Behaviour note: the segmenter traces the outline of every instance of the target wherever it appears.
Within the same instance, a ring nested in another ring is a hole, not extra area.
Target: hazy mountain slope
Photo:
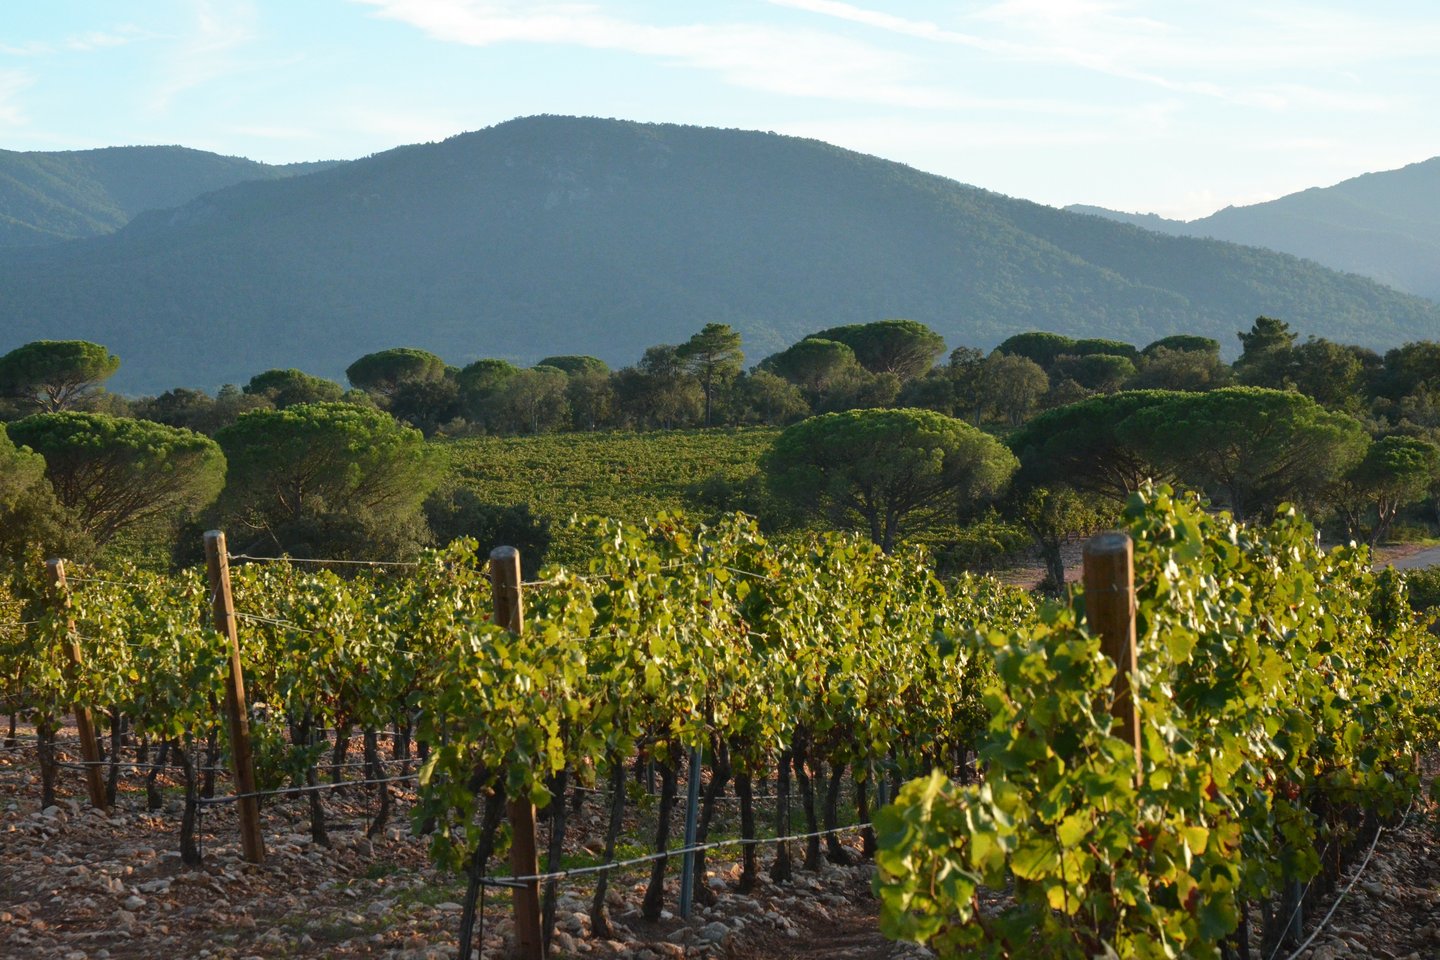
[[[405,147],[296,179],[236,185],[169,211],[144,214],[114,236],[0,257],[0,350],[43,335],[103,341],[123,358],[116,387],[134,391],[241,381],[270,366],[297,366],[332,377],[365,352],[396,345],[423,346],[458,364],[488,354],[527,362],[555,352],[592,353],[614,364],[633,363],[648,344],[681,341],[708,321],[729,322],[742,331],[752,362],[818,328],[890,317],[909,317],[933,325],[952,343],[988,346],[1017,331],[1034,328],[1135,340],[1188,330],[1230,343],[1261,312],[1285,317],[1302,330],[1383,347],[1436,329],[1440,307],[1291,258],[1208,241],[1169,238],[1000,196],[822,143],[750,132],[539,116],[433,144]]]
[[[1326,188],[1313,188],[1264,203],[1240,207],[1228,207],[1208,217],[1189,222],[1168,220],[1151,215],[1129,214],[1080,205],[1065,208],[1073,212],[1090,213],[1169,234],[1207,237],[1277,250],[1313,260],[1334,269],[1361,274],[1406,292],[1440,300],[1440,161],[1439,157],[1396,170],[1366,174]]]
[[[1194,236],[1187,221],[1168,219],[1152,213],[1129,213],[1086,204],[1072,204],[1063,208],[1066,212],[1092,215],[1158,232],[1176,236]]]
[[[277,166],[180,147],[119,147],[67,152],[26,152],[0,151],[0,246],[47,244],[62,240],[96,236],[116,231],[141,211],[178,206],[202,194],[249,180],[268,180],[309,172],[333,165],[325,162]]]

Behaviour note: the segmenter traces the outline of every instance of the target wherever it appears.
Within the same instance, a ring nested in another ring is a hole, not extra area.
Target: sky
[[[820,139],[996,191],[1057,206],[1078,202],[1186,219],[1440,156],[1440,5],[1431,0],[986,0],[955,2],[856,0],[600,0],[126,0],[7,0],[0,22],[0,149],[50,151],[133,144],[176,144],[273,163],[356,157],[483,128],[519,116],[547,113],[756,129]]]

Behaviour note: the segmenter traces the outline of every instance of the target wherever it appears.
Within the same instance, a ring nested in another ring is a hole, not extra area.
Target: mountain
[[[1173,235],[1204,237],[1272,249],[1312,260],[1336,270],[1360,274],[1409,293],[1440,301],[1440,156],[1396,170],[1366,174],[1326,188],[1313,188],[1260,204],[1225,208],[1210,216],[1192,221],[1167,220],[1151,214],[1128,214],[1082,205],[1067,207],[1067,211],[1093,214]]]
[[[28,246],[102,235],[118,230],[141,211],[178,206],[206,193],[249,180],[268,180],[311,172],[333,165],[326,162],[272,165],[175,146],[121,147],[62,152],[24,152],[0,151],[0,246]]]
[[[1186,221],[1163,218],[1153,213],[1129,213],[1086,204],[1070,204],[1063,209],[1067,212],[1097,216],[1118,222],[1174,236],[1197,236],[1190,229],[1190,224]]]
[[[1279,254],[1210,241],[1170,237],[999,195],[815,141],[754,132],[562,117],[532,117],[432,144],[406,146],[301,177],[236,184],[170,210],[145,212],[111,236],[0,254],[0,351],[35,338],[85,338],[109,345],[124,361],[113,387],[130,392],[244,381],[266,368],[295,366],[336,378],[355,357],[399,344],[430,349],[456,365],[487,355],[528,362],[556,352],[594,354],[613,364],[635,363],[647,345],[680,342],[708,322],[730,323],[742,332],[751,363],[813,331],[845,323],[901,316],[931,324],[953,345],[988,346],[1027,328],[1145,342],[1177,331],[1210,335],[1231,346],[1259,313],[1282,317],[1303,331],[1379,347],[1433,334],[1440,322],[1440,306]]]

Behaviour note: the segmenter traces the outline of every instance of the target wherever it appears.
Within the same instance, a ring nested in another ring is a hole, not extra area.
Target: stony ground
[[[306,803],[298,798],[271,802],[264,812],[269,861],[258,868],[240,860],[231,807],[212,808],[203,819],[205,865],[194,870],[181,866],[177,849],[178,800],[172,787],[164,810],[146,813],[141,783],[130,780],[114,813],[89,810],[78,771],[63,771],[61,803],[41,812],[33,755],[0,749],[0,959],[68,960],[115,958],[453,958],[464,889],[456,877],[431,868],[422,841],[410,836],[404,792],[397,820],[372,842],[363,836],[374,800],[356,788],[327,799],[333,844],[327,849],[309,841]],[[683,921],[668,911],[659,923],[648,924],[638,914],[645,874],[637,867],[614,880],[609,900],[615,939],[591,938],[588,917],[589,887],[574,880],[562,889],[552,956],[637,958],[732,957],[742,960],[892,960],[922,956],[923,951],[888,943],[877,932],[868,865],[797,872],[795,883],[777,887],[765,877],[749,897],[733,892],[739,863],[719,857],[708,864],[708,882],[718,901]],[[1307,960],[1440,958],[1440,843],[1435,808],[1426,806],[1383,834],[1370,863],[1336,909],[1328,925],[1299,956]],[[486,898],[485,957],[503,957],[510,929],[508,895],[492,890]],[[603,812],[592,802],[575,819],[569,853],[581,858],[598,847]],[[643,810],[626,830],[636,838],[654,827]],[[1330,908],[1334,895],[1310,915],[1307,934]],[[674,911],[678,884],[672,880],[667,901]],[[721,820],[717,835],[739,831]]]
[[[1308,920],[1307,936],[1335,905],[1334,916],[1296,960],[1369,960],[1433,960],[1440,957],[1440,821],[1433,803],[1413,813],[1399,828],[1384,832],[1367,867],[1356,877],[1357,862],[1347,874],[1347,879]]]
[[[90,810],[78,771],[62,771],[60,803],[41,812],[33,751],[0,751],[0,959],[68,960],[139,958],[453,958],[464,888],[458,878],[430,867],[423,841],[410,836],[405,792],[393,824],[372,841],[364,837],[374,799],[356,787],[327,799],[332,847],[311,843],[304,799],[272,800],[263,811],[268,860],[258,868],[240,860],[232,806],[210,808],[202,822],[204,866],[183,868],[178,855],[179,799],[172,785],[165,810],[147,813],[141,779],[128,780],[113,813]],[[638,913],[647,871],[635,867],[613,880],[609,900],[614,940],[590,938],[588,911],[591,886],[569,881],[559,901],[555,956],[620,956],[639,960],[736,955],[769,956],[889,957],[906,954],[875,934],[869,867],[825,867],[817,873],[797,871],[795,883],[776,887],[765,876],[749,897],[733,892],[740,864],[713,855],[706,868],[716,904],[697,908],[689,922],[674,916],[679,881],[668,886],[668,911],[653,925]],[[511,929],[508,895],[493,889],[486,895],[485,957],[503,956]],[[573,821],[568,853],[577,858],[600,848],[603,811],[591,803]],[[640,811],[626,831],[640,837],[654,828]],[[739,830],[723,820],[714,827],[720,837]]]

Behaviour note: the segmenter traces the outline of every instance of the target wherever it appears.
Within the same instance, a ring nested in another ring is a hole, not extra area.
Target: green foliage
[[[983,361],[978,370],[979,383],[977,388],[982,408],[995,418],[1013,427],[1018,426],[1030,415],[1050,387],[1050,380],[1041,365],[1023,356],[1005,353],[997,349]]]
[[[513,433],[539,433],[553,431],[569,424],[570,412],[568,402],[571,380],[563,371],[553,367],[538,366],[517,371],[495,387],[485,404],[482,416],[486,425],[498,431]]]
[[[872,374],[892,374],[903,382],[926,373],[945,349],[944,337],[928,326],[913,320],[892,319],[831,328],[811,335],[816,339],[840,342],[850,347],[860,365]]]
[[[0,509],[10,509],[23,494],[42,480],[44,476],[45,464],[44,458],[25,447],[16,448],[4,426],[0,426]]]
[[[444,361],[433,353],[415,348],[394,348],[361,356],[346,369],[346,375],[353,387],[384,397],[390,397],[404,384],[417,381],[429,381],[443,379],[446,372]]]
[[[1424,388],[1432,388],[1440,384],[1440,342],[1426,341],[1416,341],[1387,351],[1383,359],[1383,368],[1376,380],[1379,395],[1397,401]]]
[[[506,381],[519,372],[519,368],[504,360],[489,358],[476,361],[464,367],[456,374],[455,379],[460,392],[461,413],[473,422],[485,424],[489,401]]]
[[[1166,405],[1175,395],[1160,391],[1129,391],[1108,396],[1095,397],[1042,413],[1008,438],[1007,442],[1022,462],[1019,480],[1026,485],[1067,485],[1122,501],[1148,480],[1169,480],[1173,468],[1161,457],[1154,455],[1123,427],[1136,412]]]
[[[447,545],[458,539],[468,538],[478,543],[483,554],[498,546],[512,546],[519,550],[524,576],[533,580],[543,564],[552,539],[550,519],[534,515],[529,504],[505,505],[486,503],[471,489],[461,487],[434,493],[425,502],[424,509],[427,522],[436,542],[441,545]]]
[[[1130,389],[1153,389],[1191,391],[1203,391],[1227,385],[1231,376],[1230,368],[1220,360],[1217,343],[1214,349],[1183,349],[1161,346],[1147,347],[1140,360],[1138,369],[1127,385]],[[1166,340],[1204,339],[1173,337]]]
[[[225,384],[213,399],[203,391],[184,388],[175,388],[153,398],[142,398],[131,403],[131,415],[139,419],[145,419],[210,435],[231,423],[241,414],[250,410],[266,408],[272,404],[266,397],[246,393],[233,385]]]
[[[548,357],[539,361],[536,366],[554,367],[573,377],[579,374],[607,374],[611,371],[607,363],[595,357],[580,355],[561,355]]]
[[[245,394],[262,398],[278,409],[301,403],[311,403],[340,401],[345,391],[338,383],[309,375],[295,368],[270,370],[252,377],[242,390]]]
[[[102,548],[123,531],[159,521],[171,521],[203,509],[215,500],[226,480],[226,458],[213,440],[194,432],[149,421],[89,413],[67,412],[38,414],[9,425],[10,437],[45,457],[46,473],[57,499],[69,510],[82,531]]]
[[[1218,359],[1220,354],[1220,342],[1212,338],[1190,334],[1178,334],[1160,338],[1147,345],[1140,353],[1144,356],[1151,356],[1161,349],[1177,352],[1200,352],[1212,354]]]
[[[121,361],[101,345],[81,340],[41,340],[25,344],[0,357],[0,392],[19,399],[47,413],[69,409],[118,369]]]
[[[1425,440],[1402,436],[1387,436],[1370,443],[1363,458],[1338,480],[1329,497],[1345,524],[1347,537],[1366,540],[1372,547],[1386,536],[1402,508],[1425,498],[1440,479],[1440,448]],[[1369,523],[1368,538],[1364,528]]]
[[[1113,353],[1094,352],[1089,354],[1062,355],[1056,359],[1052,371],[1057,379],[1072,379],[1088,390],[1108,393],[1115,392],[1135,375],[1136,367],[1131,358]]]
[[[744,354],[741,348],[742,336],[725,323],[707,323],[703,329],[677,348],[677,354],[690,374],[698,380],[705,397],[704,425],[711,425],[716,392],[739,375],[743,368]]]
[[[995,352],[1029,359],[1047,370],[1060,355],[1076,354],[1076,341],[1071,337],[1056,333],[1037,331],[1033,331],[1014,335],[1004,340],[995,348]]]
[[[681,430],[649,433],[611,432],[555,434],[520,437],[476,437],[446,442],[441,446],[450,461],[453,484],[472,490],[482,503],[526,504],[534,516],[551,524],[554,537],[550,555],[557,564],[580,565],[587,559],[590,540],[580,528],[568,524],[573,515],[640,518],[709,504],[694,498],[694,488],[714,473],[737,485],[748,485],[758,474],[758,460],[779,432],[768,428]],[[745,499],[747,505],[761,501]]]
[[[1405,572],[1406,598],[1410,607],[1416,612],[1433,618],[1440,614],[1440,566]]]
[[[1321,338],[1312,337],[1290,350],[1287,381],[1300,391],[1328,408],[1354,411],[1362,408],[1368,384],[1381,361],[1372,351],[1340,344]]]
[[[1138,358],[1139,352],[1135,346],[1123,341],[1100,338],[1084,338],[1076,340],[1069,353],[1079,356],[1092,356],[1097,355],[1121,357],[1133,361]]]
[[[245,527],[268,548],[308,556],[385,559],[411,552],[425,537],[420,505],[436,484],[440,456],[416,430],[401,425],[385,412],[341,403],[325,403],[249,412],[216,435],[231,465],[220,507],[222,516]],[[247,540],[237,537],[237,546],[244,547]]]
[[[1236,333],[1242,345],[1242,353],[1235,365],[1237,376],[1243,384],[1273,388],[1282,388],[1291,362],[1291,353],[1298,335],[1284,321],[1261,315],[1255,321],[1249,331]]]
[[[1203,393],[1171,393],[1161,402],[1137,410],[1116,427],[1118,434],[1153,463],[1161,464],[1185,482],[1209,493],[1240,517],[1262,516],[1284,501],[1316,502],[1330,484],[1364,456],[1368,438],[1360,424],[1345,414],[1327,411],[1313,400],[1297,393],[1236,386]]]
[[[831,339],[810,336],[767,358],[760,365],[760,369],[779,375],[812,394],[818,394],[829,391],[837,382],[854,378],[861,370],[852,348],[847,344]]]
[[[814,514],[824,514],[843,527],[861,527],[888,554],[903,531],[955,519],[959,513],[989,501],[1002,492],[1018,462],[999,441],[958,420],[927,410],[869,410],[824,414],[785,429],[761,462],[774,494]]]
[[[25,447],[16,448],[4,426],[0,424],[0,562],[15,566],[25,562],[35,562],[38,554],[46,557],[59,556],[86,558],[93,546],[76,526],[72,517],[56,500],[51,486],[45,478],[44,458]]]
[[[996,679],[983,694],[990,721],[980,752],[985,773],[981,783],[956,787],[939,772],[911,783],[876,819],[882,927],[890,936],[926,942],[942,956],[1217,957],[1220,941],[1235,929],[1243,902],[1267,897],[1318,872],[1317,847],[1354,840],[1358,808],[1393,814],[1419,791],[1414,749],[1435,735],[1434,647],[1416,620],[1397,613],[1372,621],[1383,588],[1363,551],[1318,551],[1310,526],[1286,514],[1267,527],[1241,528],[1161,489],[1133,499],[1127,517],[1135,540],[1139,669],[1131,682],[1143,730],[1141,757],[1112,732],[1113,666],[1075,608],[1054,606],[1016,629],[983,629],[956,646],[995,657]],[[996,913],[977,910],[976,889],[1012,885],[1012,901]]]
[[[811,409],[799,387],[782,377],[763,369],[758,369],[748,375],[743,375],[736,381],[727,414],[730,421],[744,425],[786,425],[807,416]]]

